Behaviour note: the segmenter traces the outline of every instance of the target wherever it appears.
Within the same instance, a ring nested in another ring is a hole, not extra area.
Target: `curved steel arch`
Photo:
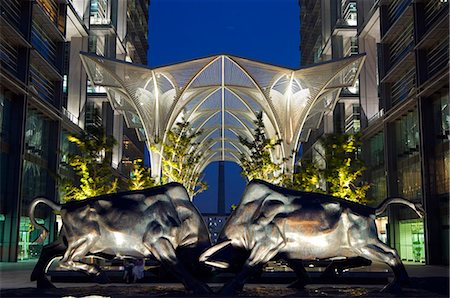
[[[157,68],[143,67],[120,61],[108,59],[91,54],[81,53],[81,59],[88,74],[94,85],[104,87],[113,91],[120,92],[127,104],[140,119],[149,147],[154,148],[156,138],[161,137],[164,141],[167,133],[173,126],[180,115],[185,114],[191,123],[193,129],[204,127],[211,118],[220,113],[221,117],[221,139],[213,141],[222,143],[222,159],[225,159],[225,143],[229,143],[239,152],[245,152],[245,147],[240,151],[236,141],[225,137],[226,129],[237,136],[242,133],[252,136],[252,116],[256,115],[255,106],[259,107],[264,114],[268,137],[276,137],[283,140],[281,148],[272,158],[276,161],[288,156],[298,147],[301,133],[310,113],[320,113],[326,108],[315,104],[325,92],[353,85],[364,61],[364,56],[356,55],[346,58],[296,70],[270,65],[242,58],[225,55],[218,55]],[[245,110],[238,112],[226,105],[226,90],[244,105]],[[157,177],[161,172],[160,156],[160,148],[156,148],[152,154],[152,174]],[[116,86],[92,80],[97,67],[108,74]],[[211,111],[203,104],[221,89],[221,105]],[[279,80],[288,74],[290,82],[281,94],[274,88]],[[225,84],[225,67],[233,67],[233,72],[227,72],[228,77],[238,70],[237,79],[231,79],[233,83]],[[226,123],[225,113],[233,117],[242,129],[232,127]],[[204,158],[199,167],[204,168],[214,157],[218,153],[213,153]],[[211,132],[198,137],[198,141],[202,142],[211,137]],[[194,100],[198,100],[189,112],[185,108]],[[199,115],[207,116],[199,125],[194,119],[199,119]],[[198,82],[198,86],[193,86],[197,79],[202,80]],[[354,65],[356,70],[347,69]],[[347,71],[351,76],[343,76]],[[108,99],[113,102],[112,94]],[[234,156],[235,161],[239,163],[238,158]],[[238,81],[242,79],[242,87]],[[336,82],[337,77],[342,81]]]

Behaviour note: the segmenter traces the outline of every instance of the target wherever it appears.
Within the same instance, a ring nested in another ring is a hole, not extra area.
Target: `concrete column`
[[[148,140],[147,143],[147,147],[149,148],[151,167],[151,176],[155,179],[155,183],[158,184],[161,182],[161,172],[162,168],[161,163],[161,157],[160,153],[162,148],[161,149],[161,145],[157,144],[154,145],[154,147],[150,146],[150,142]]]
[[[58,173],[60,157],[59,154],[60,143],[61,127],[61,123],[58,121],[51,121],[49,124],[49,132],[50,136],[49,140],[48,171],[51,173]],[[55,229],[55,224],[56,220],[55,216],[52,212],[47,210],[46,215],[47,220],[46,224],[49,229],[49,242],[53,241],[56,236],[57,232]],[[47,190],[47,194],[51,200],[57,202],[57,187],[56,178],[49,175],[46,182],[48,191]]]
[[[433,146],[435,142],[433,139],[435,137],[433,133],[434,129],[433,125],[434,121],[434,117],[430,98],[419,98],[418,103],[420,135],[420,156],[422,172],[422,202],[428,215],[437,215],[435,216],[426,216],[424,220],[425,234],[425,255],[427,264],[436,265],[442,265],[442,256],[443,254],[441,238],[440,210],[439,201],[436,196],[433,196],[430,178],[432,174],[430,171],[433,155]]]
[[[393,197],[398,195],[398,187],[397,166],[396,161],[397,157],[395,139],[396,141],[395,127],[395,123],[386,123],[384,126],[384,140],[385,144],[384,151],[385,161],[387,192],[387,197]],[[388,228],[388,242],[391,247],[393,247],[399,251],[400,247],[400,241],[399,236],[400,234],[398,221],[399,215],[399,207],[395,205],[390,205],[388,208],[387,213],[389,221]]]
[[[361,118],[361,125],[363,129],[368,126],[368,120],[372,118],[379,110],[378,86],[377,77],[377,52],[376,39],[368,35],[359,39],[360,51],[366,53],[366,59],[364,64],[360,73],[360,94]]]
[[[86,73],[82,65],[79,52],[88,50],[88,41],[87,37],[72,37],[70,44],[70,64],[67,83],[68,85],[68,92],[67,109],[72,115],[78,119],[78,125],[82,128],[84,128],[84,114],[87,95],[86,92],[87,78]]]
[[[123,116],[117,112],[114,112],[114,122],[113,135],[117,142],[113,149],[112,156],[112,166],[117,169],[119,167],[122,157],[122,151],[123,145],[122,147],[124,131],[123,122]]]

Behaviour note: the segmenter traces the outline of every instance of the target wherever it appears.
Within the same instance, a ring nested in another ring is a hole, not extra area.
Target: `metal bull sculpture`
[[[181,184],[171,183],[166,185],[142,190],[100,196],[80,201],[69,202],[61,206],[43,198],[37,198],[30,205],[30,219],[34,226],[45,231],[39,236],[43,240],[48,232],[45,227],[35,222],[34,211],[37,205],[42,203],[60,212],[63,224],[59,238],[54,242],[45,246],[31,276],[31,280],[37,280],[37,287],[53,287],[45,275],[45,271],[54,258],[63,256],[59,263],[60,267],[70,270],[80,271],[96,277],[101,280],[104,276],[99,267],[81,262],[85,256],[99,254],[113,258],[141,258],[154,257],[182,281],[186,288],[199,293],[210,293],[208,286],[196,278],[193,273],[207,269],[198,260],[201,253],[211,245],[207,228],[199,212],[190,201],[187,192]]]
[[[239,205],[230,217],[219,235],[218,244],[210,248],[201,255],[200,260],[211,266],[232,269],[238,272],[234,279],[222,288],[222,294],[231,293],[242,288],[247,278],[266,263],[276,257],[287,260],[300,279],[307,277],[306,272],[300,261],[305,260],[329,259],[339,257],[368,260],[388,264],[393,271],[396,278],[385,289],[399,289],[399,285],[408,279],[407,273],[396,251],[386,245],[377,238],[375,215],[383,212],[390,203],[402,203],[414,209],[421,218],[425,214],[421,206],[399,198],[387,199],[377,209],[326,195],[302,192],[281,188],[259,180],[253,180],[247,187]]]

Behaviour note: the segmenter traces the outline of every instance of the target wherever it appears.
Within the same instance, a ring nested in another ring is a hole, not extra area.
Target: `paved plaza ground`
[[[245,286],[244,290],[236,295],[240,297],[399,297],[449,297],[449,268],[442,266],[414,265],[406,264],[406,268],[410,276],[411,285],[403,290],[403,292],[397,295],[379,292],[383,285],[379,283],[370,284],[323,284],[314,282],[301,291],[287,288],[287,283],[279,278],[272,278],[277,283],[270,283],[270,277],[265,279],[265,283],[252,283]],[[103,285],[85,282],[56,282],[57,289],[41,290],[35,288],[36,283],[28,280],[35,262],[31,262],[7,263],[0,263],[0,284],[1,288],[0,297],[106,297],[187,297],[195,295],[185,292],[181,284],[156,282],[131,284],[121,283],[114,283]],[[216,292],[222,284],[216,283],[209,283],[210,287]],[[365,275],[369,277],[364,280],[370,280],[370,271]]]

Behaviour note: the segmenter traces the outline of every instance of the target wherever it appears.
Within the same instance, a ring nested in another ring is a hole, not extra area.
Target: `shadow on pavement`
[[[411,281],[412,286],[404,289],[401,293],[396,294],[384,293],[379,293],[380,287],[369,286],[323,285],[308,285],[306,289],[302,290],[290,289],[284,285],[262,284],[246,286],[243,291],[238,293],[236,297],[448,297],[448,280],[442,280],[445,278],[412,278]],[[181,284],[169,285],[157,285],[136,284],[132,285],[104,285],[72,287],[49,289],[45,290],[33,288],[29,288],[1,290],[0,297],[86,297],[90,296],[103,297],[193,297],[197,295],[185,292]],[[218,291],[219,287],[212,287],[213,291]],[[219,295],[215,297],[223,297]]]

